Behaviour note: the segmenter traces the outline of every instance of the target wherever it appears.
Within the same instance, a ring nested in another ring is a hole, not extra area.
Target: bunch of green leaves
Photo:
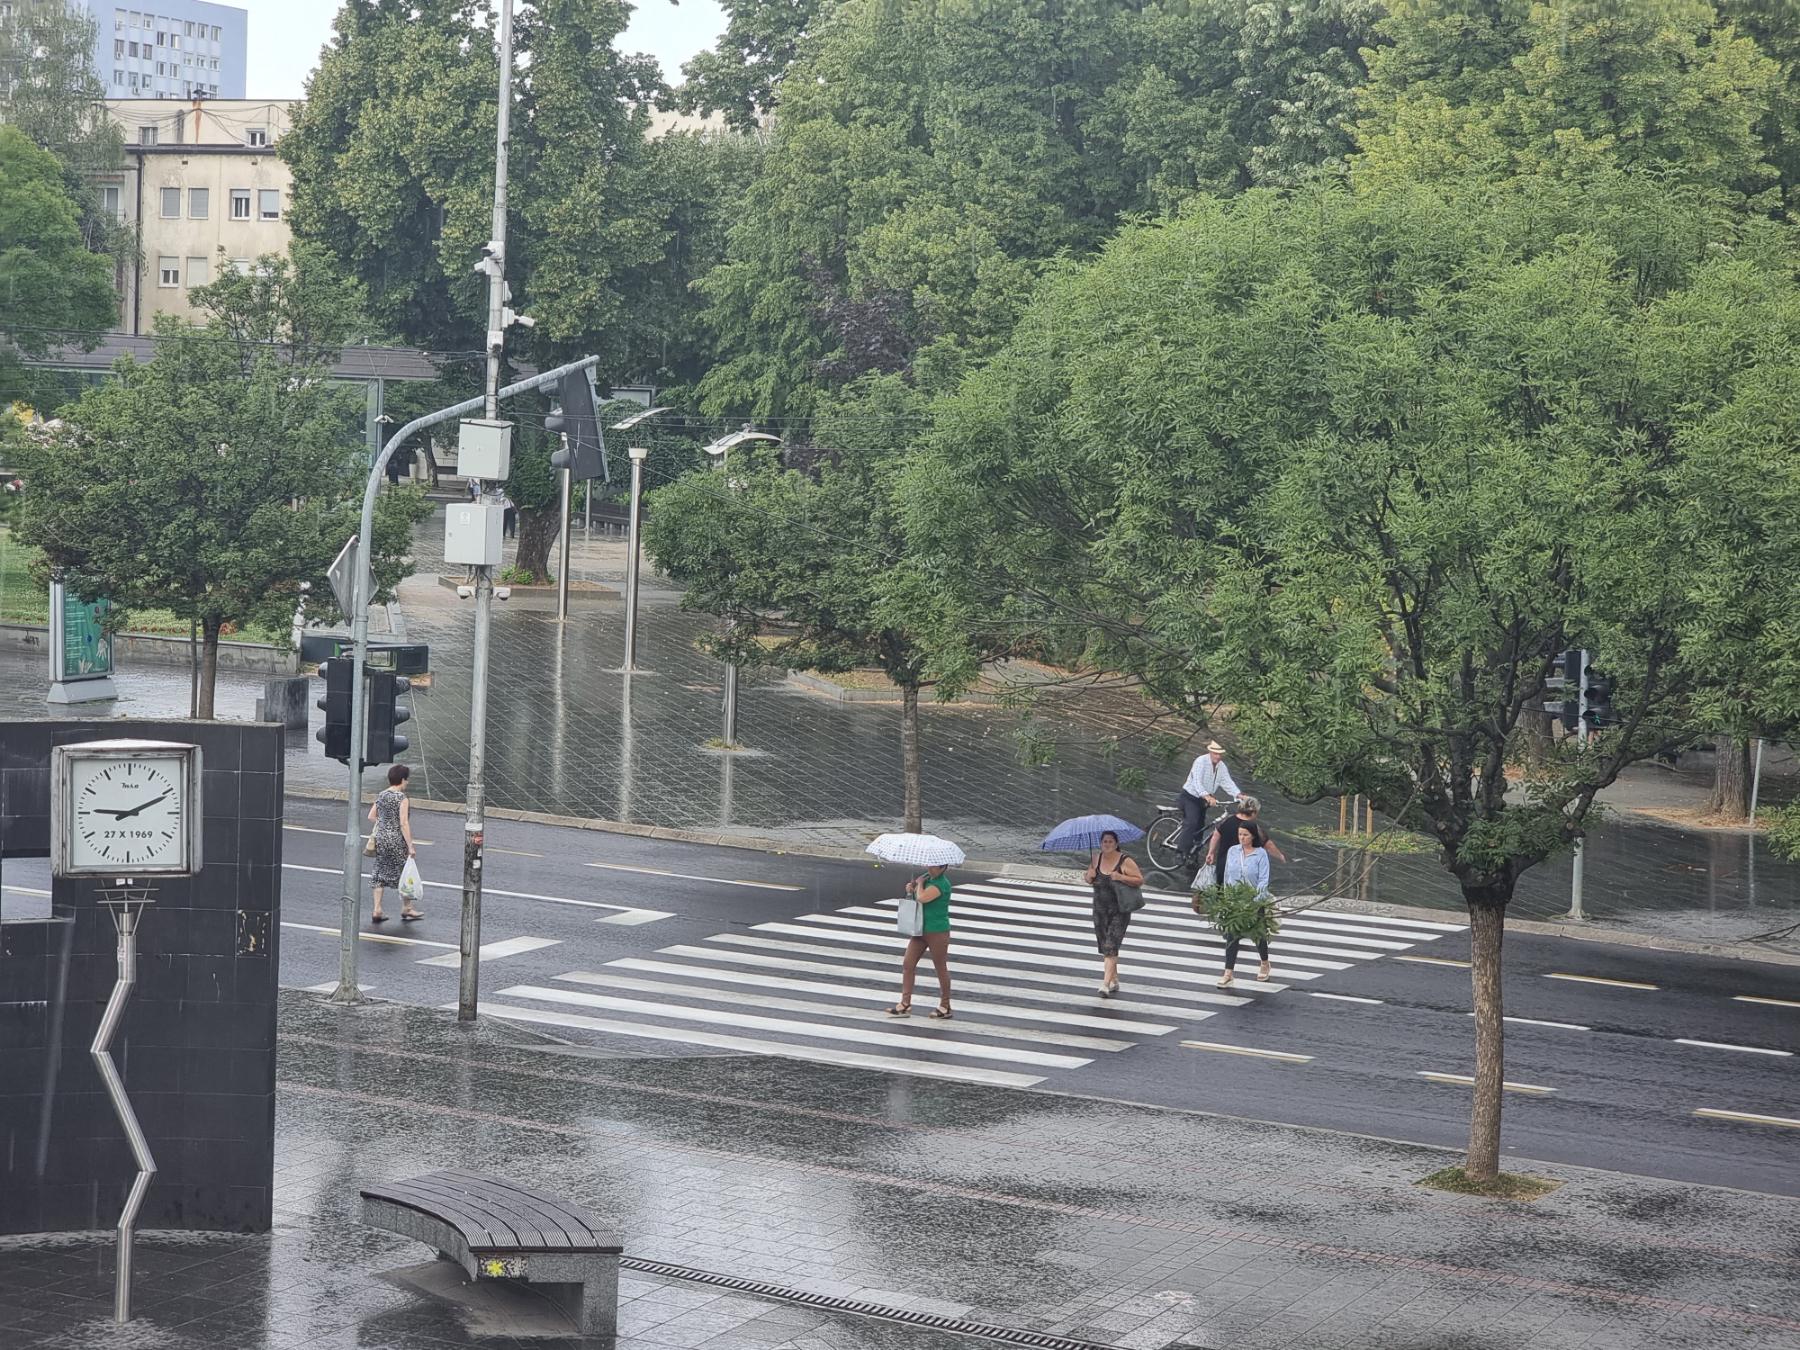
[[[1778,856],[1791,860],[1800,860],[1800,802],[1770,810],[1765,813],[1768,845]]]
[[[1199,889],[1194,894],[1196,907],[1221,936],[1249,941],[1266,941],[1280,931],[1280,921],[1272,899],[1259,893],[1256,887],[1246,882],[1232,882],[1225,885]]]

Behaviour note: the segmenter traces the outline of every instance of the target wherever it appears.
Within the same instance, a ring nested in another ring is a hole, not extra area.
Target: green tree
[[[329,604],[326,570],[347,537],[357,533],[367,462],[360,426],[361,397],[328,379],[333,340],[362,329],[355,286],[311,273],[305,253],[293,263],[267,255],[250,276],[230,275],[194,294],[211,317],[199,328],[159,315],[154,358],[144,363],[121,359],[111,380],[90,390],[20,450],[20,468],[27,483],[18,533],[80,594],[108,596],[124,609],[158,606],[197,623],[204,640],[197,700],[200,717],[212,717],[219,641],[225,626],[259,622],[285,630],[303,582],[312,582],[315,602]],[[407,570],[411,523],[430,509],[416,489],[383,493],[373,543],[377,591],[386,596]]]
[[[756,131],[762,119],[776,107],[778,84],[808,37],[839,0],[723,0],[728,23],[715,48],[700,53],[683,66],[684,82],[673,94],[670,103],[686,113],[721,113],[732,127],[743,132]]]
[[[1390,45],[1373,52],[1353,163],[1358,180],[1366,185],[1452,176],[1551,173],[1581,175],[1611,167],[1655,174],[1664,181],[1726,190],[1744,198],[1759,198],[1777,177],[1758,129],[1770,108],[1781,72],[1752,39],[1739,35],[1706,0],[1393,0],[1380,30]]]
[[[1800,204],[1800,8],[1786,0],[1720,0],[1719,13],[1756,42],[1762,53],[1777,63],[1781,76],[1758,132],[1768,150],[1768,159],[1778,172],[1780,193],[1790,215]]]
[[[920,394],[892,376],[862,381],[823,409],[816,431],[817,444],[780,451],[748,445],[732,452],[723,472],[691,472],[650,495],[645,547],[663,572],[683,585],[683,608],[722,616],[732,623],[712,644],[724,659],[827,672],[878,667],[902,692],[903,829],[919,831],[923,816],[919,738],[919,697],[924,688],[949,698],[969,681],[962,670],[947,677],[930,660],[928,633],[944,616],[931,577],[917,566],[891,494],[924,408]],[[1003,647],[990,633],[983,655],[1000,655]]]
[[[967,608],[1010,609],[1089,634],[1095,660],[1135,674],[1175,714],[1222,706],[1258,773],[1298,800],[1359,792],[1401,826],[1433,836],[1472,918],[1476,1083],[1467,1172],[1480,1181],[1497,1169],[1503,1070],[1501,947],[1504,913],[1519,875],[1580,836],[1598,793],[1627,765],[1687,740],[1725,696],[1720,659],[1752,649],[1772,666],[1779,656],[1756,632],[1766,618],[1797,613],[1798,416],[1791,400],[1800,325],[1794,236],[1783,226],[1706,207],[1699,196],[1614,174],[1583,183],[1521,179],[1500,187],[1248,196],[1120,235],[1097,264],[1059,277],[1026,314],[1009,348],[950,401],[902,493],[911,522],[952,518],[959,528],[935,535],[937,575],[957,579]],[[1584,645],[1618,678],[1624,721],[1583,752],[1567,741],[1528,765],[1524,716],[1542,703],[1556,652]]]
[[[83,247],[78,206],[68,191],[62,168],[53,155],[34,146],[18,128],[0,124],[0,403],[30,394],[21,358],[40,357],[60,342],[59,331],[97,333],[111,326],[117,317],[117,303],[107,260]]]

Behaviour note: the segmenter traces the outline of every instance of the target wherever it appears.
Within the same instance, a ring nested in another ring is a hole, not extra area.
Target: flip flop
[[[403,912],[401,918],[403,922],[408,922],[421,920],[425,916],[420,912],[416,912],[409,913]]]
[[[371,924],[379,924],[389,921],[390,916],[383,914],[373,914],[370,919]]]

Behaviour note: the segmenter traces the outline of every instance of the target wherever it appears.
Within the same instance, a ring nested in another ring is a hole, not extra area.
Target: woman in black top
[[[1288,861],[1260,821],[1260,803],[1254,796],[1241,797],[1233,813],[1221,819],[1209,833],[1207,850],[1202,867],[1214,870],[1214,885],[1223,886],[1227,853],[1239,841],[1238,831],[1245,827],[1251,831],[1256,847],[1266,848],[1271,856],[1284,863]]]
[[[1135,861],[1121,851],[1116,833],[1108,830],[1101,835],[1101,848],[1086,873],[1086,878],[1093,887],[1093,915],[1098,953],[1103,956],[1103,978],[1098,991],[1101,997],[1110,997],[1119,990],[1118,969],[1118,953],[1129,923],[1130,912],[1119,907],[1116,888],[1124,885],[1135,889],[1142,886],[1144,878]]]

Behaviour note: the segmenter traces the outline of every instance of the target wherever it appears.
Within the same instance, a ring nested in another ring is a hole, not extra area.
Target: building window
[[[180,216],[181,196],[181,189],[177,187],[165,187],[160,188],[160,216],[165,219],[176,218]]]
[[[113,71],[113,77],[112,82],[115,87],[125,83],[124,71],[116,67]]]
[[[139,57],[139,47],[137,41],[132,41],[127,44],[129,55],[133,58]]]
[[[230,261],[231,268],[240,276],[250,275],[252,268],[251,260],[243,258],[235,258]]]
[[[157,146],[157,128],[151,126],[139,127],[139,145],[144,146]]]
[[[201,257],[189,257],[187,261],[188,283],[189,287],[203,286],[208,284],[210,280],[210,272],[208,259]]]
[[[103,210],[116,220],[121,218],[121,190],[119,186],[113,185],[106,185],[101,188],[101,198]]]
[[[166,288],[178,287],[180,283],[180,261],[178,257],[162,256],[159,259],[159,286]]]
[[[209,218],[210,204],[210,194],[208,188],[189,188],[189,215],[191,219],[204,220]],[[190,275],[192,270],[190,265]]]
[[[259,219],[266,221],[273,221],[280,219],[280,195],[278,190],[270,189],[260,189],[259,194]]]
[[[230,195],[230,219],[237,221],[247,221],[251,219],[251,194],[249,189],[232,189]]]
[[[266,147],[269,143],[268,132],[267,128],[253,127],[246,130],[246,145],[250,147]]]
[[[217,26],[212,26],[210,36],[212,41],[217,42],[221,40],[221,29]]]
[[[167,33],[159,30],[156,35],[156,45],[160,47],[167,45]]]
[[[115,39],[114,48],[115,59],[123,58],[126,52],[126,42],[122,39]]]

